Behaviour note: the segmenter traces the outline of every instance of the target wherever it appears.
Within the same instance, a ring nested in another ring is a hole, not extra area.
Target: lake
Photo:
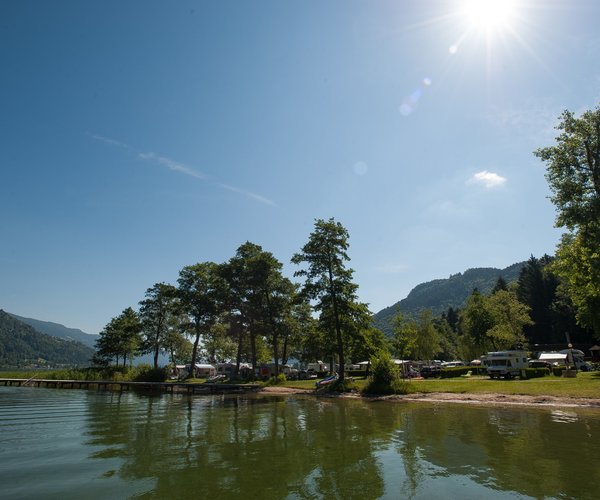
[[[258,498],[262,499],[351,498],[578,498],[597,498],[600,484],[600,410],[479,407],[455,404],[383,402],[303,396],[244,395],[206,396],[122,394],[82,390],[0,387],[0,497],[9,499],[34,498]]]

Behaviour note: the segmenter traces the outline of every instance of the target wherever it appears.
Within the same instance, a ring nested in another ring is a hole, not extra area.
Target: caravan
[[[487,372],[491,379],[504,377],[508,380],[521,374],[521,370],[527,368],[528,366],[527,352],[522,350],[512,350],[508,351],[488,352],[483,361],[484,364],[487,368]]]

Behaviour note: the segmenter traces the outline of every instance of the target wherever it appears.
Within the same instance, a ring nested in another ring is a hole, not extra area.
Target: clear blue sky
[[[533,255],[552,254],[559,237],[542,165],[531,152],[552,142],[557,116],[564,109],[580,112],[600,102],[600,2],[593,0],[515,0],[512,11],[487,17],[464,10],[462,0],[350,1],[101,1],[7,1],[0,2],[0,162],[0,309],[97,333],[111,318],[142,299],[145,289],[160,281],[175,283],[181,267],[201,261],[225,262],[247,240],[261,245],[283,262],[290,277],[295,269],[288,260],[306,242],[315,218],[335,217],[349,230],[351,263],[361,298],[375,312],[402,299],[416,284],[476,267],[504,267]]]

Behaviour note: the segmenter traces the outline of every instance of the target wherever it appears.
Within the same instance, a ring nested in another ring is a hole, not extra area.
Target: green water
[[[257,498],[362,498],[596,498],[600,477],[600,412],[591,410],[472,407],[467,405],[375,402],[293,396],[149,396],[76,390],[0,387],[0,497],[9,499],[30,498]]]

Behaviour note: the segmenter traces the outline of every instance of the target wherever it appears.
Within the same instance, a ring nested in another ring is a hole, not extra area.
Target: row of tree
[[[302,287],[282,275],[282,263],[255,243],[246,242],[238,248],[235,255],[225,263],[204,262],[184,267],[180,272],[176,285],[157,283],[147,290],[138,312],[129,307],[109,322],[100,334],[97,346],[96,363],[125,362],[133,356],[142,353],[152,353],[157,368],[160,352],[169,353],[172,362],[190,362],[192,367],[200,357],[214,363],[235,358],[237,373],[242,362],[249,361],[254,367],[273,358],[276,370],[292,356],[303,360],[330,359],[334,354],[343,377],[346,356],[368,358],[372,350],[384,342],[383,334],[371,326],[371,314],[367,306],[357,301],[357,286],[353,281],[353,270],[346,267],[349,233],[338,221],[330,220],[316,220],[314,230],[301,251],[292,257],[292,263],[302,266],[294,275],[305,279]]]

